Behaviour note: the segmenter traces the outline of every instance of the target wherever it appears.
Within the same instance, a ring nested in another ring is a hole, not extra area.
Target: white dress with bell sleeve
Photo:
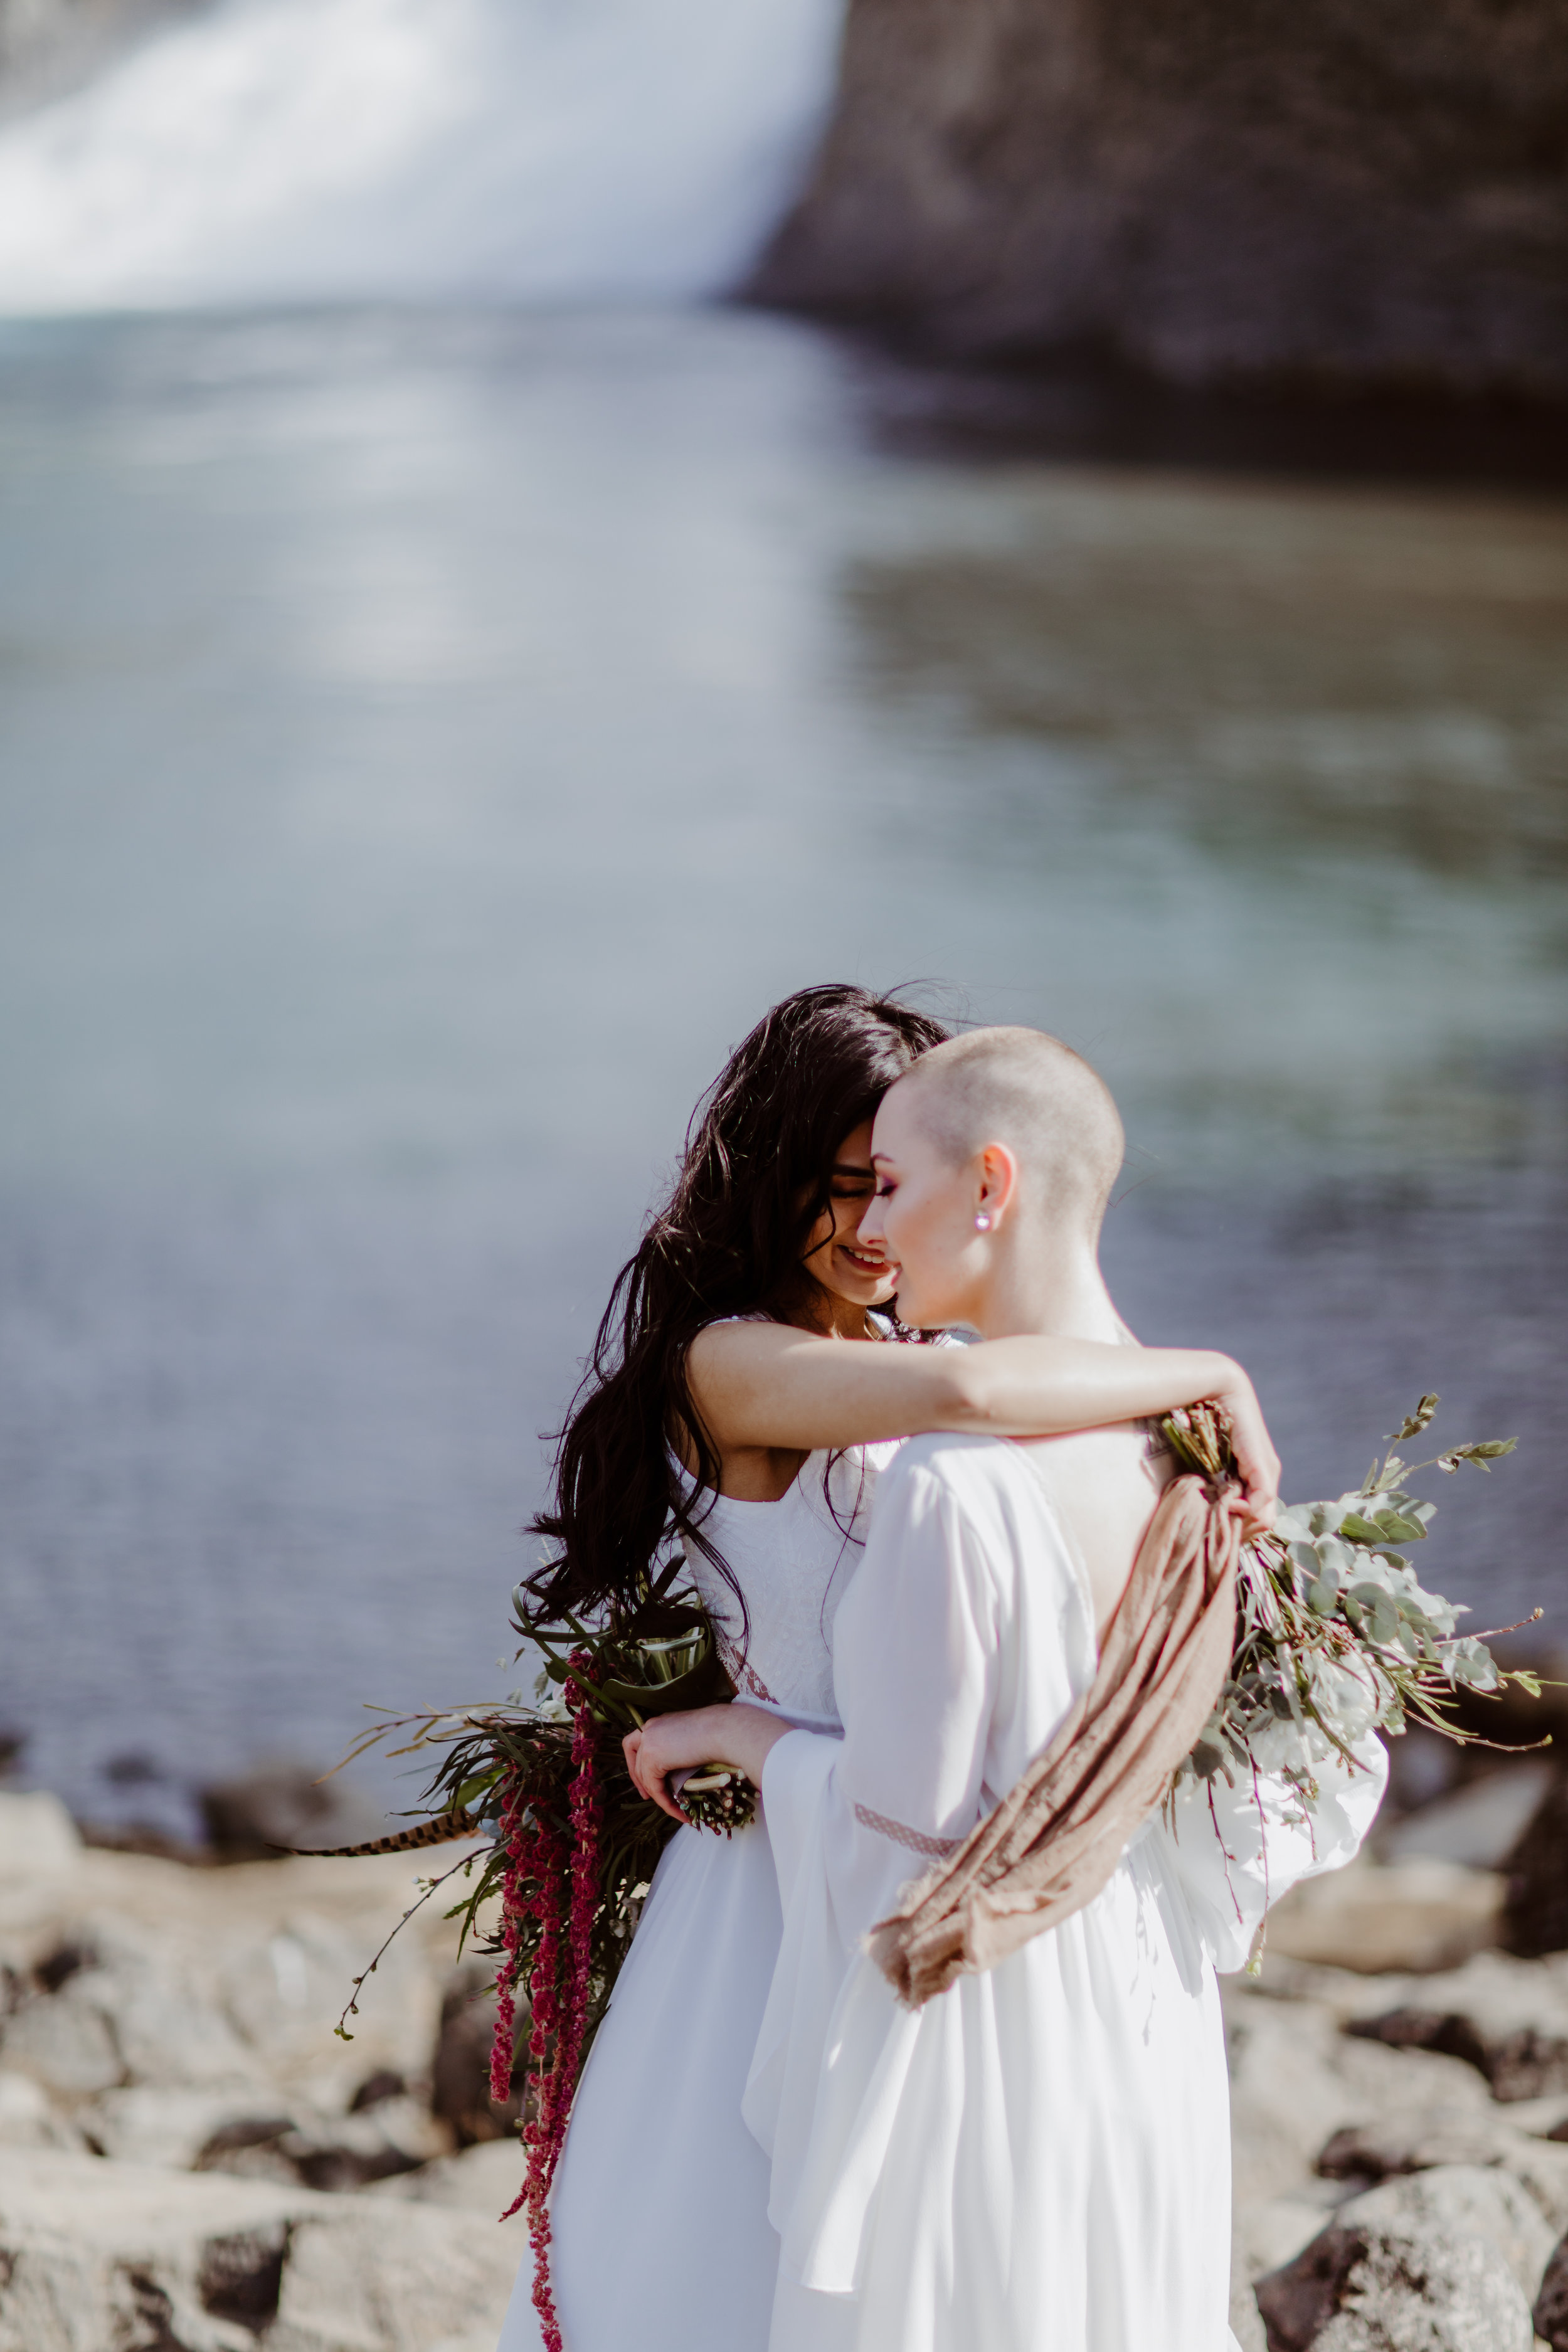
[[[784,1916],[783,1940],[747,2086],[745,2117],[772,2159],[772,2216],[783,2247],[769,2352],[1225,2352],[1231,2214],[1227,2080],[1215,1968],[1242,1965],[1268,1892],[1349,1859],[1374,1812],[1384,1778],[1382,1746],[1369,1740],[1358,1772],[1323,1770],[1327,1801],[1314,1844],[1279,1806],[1183,1804],[1173,1830],[1152,1814],[1094,1901],[988,1972],[963,1977],[916,2012],[901,2006],[862,1944],[907,1882],[963,1838],[1042,1749],[1096,1670],[1095,1628],[1085,1571],[1040,1468],[1048,1451],[977,1436],[910,1440],[879,1481],[865,1557],[835,1622],[835,1684],[844,1736],[793,1731],[769,1755],[763,1794]]]

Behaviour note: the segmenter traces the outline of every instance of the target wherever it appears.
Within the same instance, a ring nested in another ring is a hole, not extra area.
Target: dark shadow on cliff
[[[1359,391],[1296,375],[1214,388],[1172,384],[1100,349],[1076,347],[1005,361],[963,363],[923,350],[917,340],[850,327],[840,330],[853,356],[867,431],[875,445],[896,454],[1005,463],[1028,459],[1191,469],[1237,476],[1521,489],[1568,494],[1568,402],[1410,387]]]

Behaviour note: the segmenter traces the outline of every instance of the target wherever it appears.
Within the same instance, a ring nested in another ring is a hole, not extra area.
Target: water
[[[1497,1619],[1568,1598],[1558,1543],[1568,817],[1568,509],[1480,492],[1373,489],[907,451],[879,430],[878,384],[853,352],[805,328],[731,312],[524,315],[490,310],[36,323],[0,333],[0,1566],[5,1612],[0,1721],[27,1734],[26,1767],[89,1815],[186,1821],[190,1783],[266,1753],[336,1754],[365,1699],[447,1700],[503,1687],[504,1610],[554,1426],[603,1299],[703,1083],[767,1001],[810,979],[944,980],[976,1014],[1048,1024],[1091,1053],[1122,1099],[1134,1150],[1107,1255],[1122,1307],[1145,1337],[1215,1340],[1254,1365],[1301,1496],[1349,1481],[1421,1388],[1444,1391],[1440,1435],[1524,1433],[1521,1455],[1487,1481],[1445,1482],[1429,1575]]]
[[[160,29],[89,86],[0,126],[0,312],[26,313],[369,298],[691,299],[728,286],[745,269],[798,182],[832,98],[842,0],[222,0]]]

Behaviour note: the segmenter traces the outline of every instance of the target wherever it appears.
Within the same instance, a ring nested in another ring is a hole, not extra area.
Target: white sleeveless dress
[[[552,2284],[567,2352],[766,2352],[780,2245],[768,2219],[770,2162],[742,2120],[742,2103],[783,1935],[778,1883],[763,1821],[729,1838],[680,1828],[664,1851],[636,1938],[578,2088],[552,2195]],[[771,1504],[717,1497],[702,1529],[724,1557],[745,1598],[745,1630],[732,1591],[693,1547],[688,1557],[741,1694],[806,1729],[837,1730],[830,1642],[834,1616],[857,1566],[876,1475],[898,1450],[889,1444],[808,1456],[785,1496]],[[523,2261],[503,2328],[499,2352],[541,2352],[530,2256]]]

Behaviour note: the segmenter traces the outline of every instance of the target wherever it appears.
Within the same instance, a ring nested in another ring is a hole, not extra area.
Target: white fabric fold
[[[1040,1749],[1095,1672],[1094,1624],[1077,1553],[1033,1465],[1001,1441],[941,1437],[911,1440],[879,1483],[866,1556],[835,1627],[836,1680],[844,1738],[794,1732],[770,1754],[762,1789],[784,1909],[784,1934],[748,2084],[744,2116],[772,2159],[771,2218],[783,2243],[770,2352],[1220,2352],[1228,2341],[1229,2100],[1215,1967],[1244,1964],[1268,1895],[1352,1853],[1381,1796],[1385,1759],[1376,1740],[1365,1742],[1358,1772],[1323,1767],[1315,1848],[1283,1783],[1265,1784],[1261,1819],[1251,1789],[1185,1791],[1169,1825],[1151,1815],[1096,1899],[987,1972],[963,1977],[916,2012],[900,2006],[862,1943],[921,1865],[918,1858],[863,1819],[877,1813],[928,1839],[963,1836]]]

